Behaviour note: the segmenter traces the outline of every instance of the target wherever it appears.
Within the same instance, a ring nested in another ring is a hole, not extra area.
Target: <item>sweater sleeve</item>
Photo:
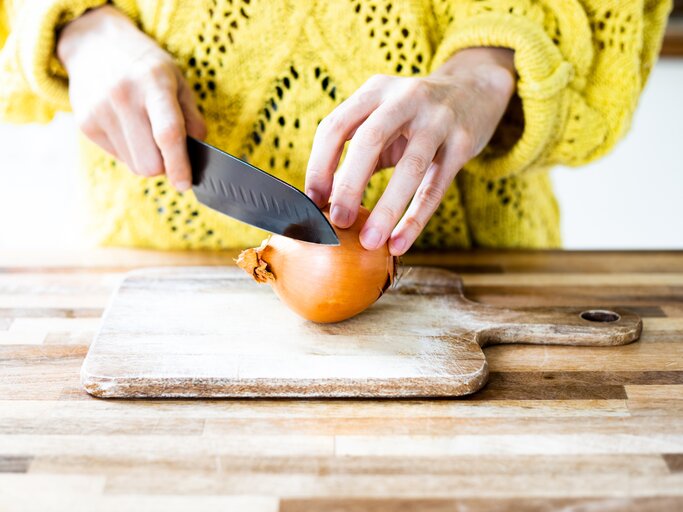
[[[0,120],[10,122],[48,122],[58,110],[70,110],[67,75],[55,55],[56,42],[59,29],[88,10],[109,3],[105,0],[0,0]],[[116,0],[111,3],[133,19],[137,18],[137,8],[135,0]]]
[[[435,52],[430,69],[437,69],[456,52],[464,48],[482,46],[505,47],[515,50],[515,64],[518,75],[517,92],[493,138],[481,154],[466,165],[465,170],[493,178],[517,174],[529,169],[561,164],[574,166],[583,164],[605,155],[628,130],[640,94],[658,54],[668,14],[671,9],[671,0],[640,0],[626,3],[615,0],[570,0],[565,2],[520,0],[432,0],[436,21]]]

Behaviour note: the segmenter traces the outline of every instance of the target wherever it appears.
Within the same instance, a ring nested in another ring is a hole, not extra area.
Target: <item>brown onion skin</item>
[[[323,323],[337,322],[353,317],[366,309],[376,301],[393,281],[396,267],[395,257],[390,254],[387,244],[373,251],[368,251],[360,244],[359,233],[369,215],[369,211],[361,207],[355,223],[347,229],[334,228],[340,242],[340,246],[327,246],[297,241],[289,238],[275,235],[271,237],[261,256],[275,277],[270,284],[279,298],[291,309],[301,316],[314,322]],[[329,208],[322,210],[329,221]]]

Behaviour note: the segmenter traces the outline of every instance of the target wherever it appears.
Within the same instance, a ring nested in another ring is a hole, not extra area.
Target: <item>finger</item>
[[[161,153],[166,174],[170,182],[180,191],[185,191],[191,189],[191,170],[187,150],[185,120],[175,91],[164,90],[151,96],[146,104],[152,128],[153,137]]]
[[[422,231],[438,207],[455,176],[467,160],[458,149],[457,145],[450,142],[443,145],[438,151],[423,180],[419,186],[406,212],[392,233],[389,245],[391,255],[398,256],[404,254],[414,242]]]
[[[164,165],[161,154],[153,137],[151,124],[145,109],[127,102],[117,104],[115,110],[131,159],[131,170],[136,174],[149,177],[164,174]]]
[[[333,223],[341,228],[346,228],[352,225],[355,221],[365,188],[370,177],[377,166],[381,153],[391,140],[395,140],[397,134],[413,115],[412,109],[403,101],[385,102],[371,114],[367,119],[357,130],[349,146],[348,152],[341,167],[334,176],[330,216]]]
[[[198,108],[194,94],[182,77],[179,77],[180,82],[178,98],[185,120],[186,131],[188,135],[203,141],[207,134],[206,124],[204,118]]]
[[[427,170],[434,158],[438,148],[443,141],[440,136],[424,132],[416,134],[408,143],[403,155],[399,161],[389,182],[381,197],[366,222],[360,234],[361,243],[367,250],[373,250],[384,244],[401,217],[412,197],[425,176]]]
[[[113,145],[104,130],[97,124],[86,126],[81,126],[81,130],[86,137],[91,141],[96,144],[109,154],[115,158],[121,159]]]
[[[319,125],[316,131],[306,173],[305,192],[320,207],[324,206],[328,200],[332,189],[333,175],[339,163],[345,142],[352,137],[354,132],[381,103],[382,97],[382,92],[379,86],[382,82],[383,78],[375,78],[368,81],[330,113]]]
[[[99,120],[99,124],[115,151],[116,156],[120,161],[124,162],[129,169],[134,172],[134,164],[123,132],[123,128],[119,120],[112,107],[108,106],[107,108],[103,108],[96,114]]]

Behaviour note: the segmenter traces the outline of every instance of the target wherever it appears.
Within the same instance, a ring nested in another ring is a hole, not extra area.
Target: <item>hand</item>
[[[191,172],[186,145],[186,133],[203,140],[207,129],[198,110],[191,90],[171,56],[159,47],[156,42],[137,29],[129,19],[112,7],[104,6],[87,13],[67,25],[61,32],[57,46],[57,55],[69,74],[69,91],[71,103],[77,123],[86,136],[116,158],[126,163],[133,173],[144,176],[166,175],[176,188],[182,191],[191,188]]]
[[[434,73],[426,77],[409,78],[378,75],[373,77],[322,121],[316,133],[306,175],[306,193],[320,207],[326,204],[331,193],[331,221],[343,229],[353,224],[362,199],[363,192],[372,174],[378,170],[395,165],[394,174],[360,233],[361,244],[368,250],[377,249],[390,238],[389,248],[393,255],[401,255],[412,245],[442,200],[447,188],[464,164],[479,153],[489,141],[504,113],[516,86],[512,50],[493,48],[474,48],[460,51]],[[351,141],[344,162],[335,174],[345,143]]]

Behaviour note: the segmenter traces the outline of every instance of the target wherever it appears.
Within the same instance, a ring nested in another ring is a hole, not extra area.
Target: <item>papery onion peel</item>
[[[355,316],[372,305],[394,281],[397,269],[397,258],[391,255],[387,244],[371,252],[360,245],[359,233],[369,215],[369,211],[361,206],[356,220],[352,226],[346,229],[334,228],[340,242],[340,246],[331,246],[308,243],[277,235],[269,236],[260,246],[243,251],[236,260],[237,265],[251,275],[257,282],[269,284],[283,303],[299,315],[311,321],[322,323],[338,322]],[[326,207],[323,212],[329,220],[329,211]]]

